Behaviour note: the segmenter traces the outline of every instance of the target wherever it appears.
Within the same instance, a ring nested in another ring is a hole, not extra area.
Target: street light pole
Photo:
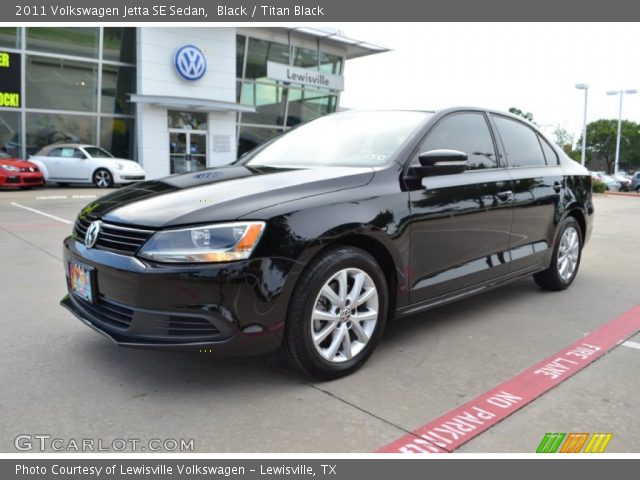
[[[587,124],[587,104],[589,84],[576,84],[576,88],[584,91],[584,101],[583,124],[582,146],[581,157],[581,163],[584,167],[585,164],[586,153],[586,146]]]
[[[637,90],[633,89],[626,90],[608,91],[607,95],[620,95],[619,104],[618,127],[617,133],[616,150],[614,168],[613,174],[618,174],[619,155],[620,151],[621,135],[622,108],[623,98],[624,94],[633,94],[637,93]]]

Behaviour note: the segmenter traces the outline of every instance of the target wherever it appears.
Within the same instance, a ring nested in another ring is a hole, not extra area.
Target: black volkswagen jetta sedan
[[[250,152],[232,165],[142,182],[111,193],[87,205],[78,216],[72,235],[64,240],[64,262],[69,293],[61,303],[84,322],[121,345],[160,348],[185,348],[223,354],[254,354],[282,350],[297,368],[317,378],[330,379],[351,373],[366,361],[380,340],[387,321],[449,302],[531,274],[542,289],[565,290],[577,276],[582,247],[591,234],[593,211],[590,175],[527,122],[508,114],[473,108],[455,108],[435,113],[411,111],[337,113],[309,122]]]

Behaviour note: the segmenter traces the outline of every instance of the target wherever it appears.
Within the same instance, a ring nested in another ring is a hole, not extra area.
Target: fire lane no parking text
[[[501,421],[559,384],[577,373],[640,330],[640,306],[637,306],[592,332],[566,348],[536,364],[512,378],[461,406],[454,409],[408,434],[377,450],[382,453],[446,453],[451,452]]]

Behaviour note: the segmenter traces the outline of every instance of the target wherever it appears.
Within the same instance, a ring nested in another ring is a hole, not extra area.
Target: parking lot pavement
[[[163,438],[193,438],[196,452],[371,452],[521,372],[640,303],[637,288],[639,230],[640,198],[600,195],[595,199],[596,219],[593,237],[585,250],[580,273],[569,291],[557,293],[542,292],[528,279],[391,324],[379,349],[363,369],[349,377],[326,383],[311,383],[270,357],[219,359],[200,354],[161,352],[118,348],[73,318],[57,304],[65,292],[60,246],[81,206],[104,191],[86,188],[0,192],[0,242],[4,348],[0,353],[0,374],[5,386],[0,394],[4,412],[0,451],[13,452],[15,435],[44,433],[66,439]],[[635,380],[640,362],[640,350],[621,346],[462,447],[459,452],[534,452],[545,432],[614,432],[608,451],[640,452],[636,406],[640,385]]]

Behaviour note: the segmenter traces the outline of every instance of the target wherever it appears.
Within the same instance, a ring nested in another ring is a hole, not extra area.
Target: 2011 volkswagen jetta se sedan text
[[[281,350],[297,368],[317,378],[330,379],[353,372],[367,360],[380,340],[388,320],[446,303],[531,274],[544,289],[563,290],[576,278],[583,246],[591,233],[593,213],[590,173],[552,144],[535,127],[510,114],[471,108],[454,108],[435,113],[411,111],[335,113],[302,125],[258,148],[231,165],[139,183],[108,194],[82,209],[71,236],[64,240],[64,262],[69,293],[61,303],[88,324],[121,345],[160,348],[184,348],[231,354],[254,354]]]

